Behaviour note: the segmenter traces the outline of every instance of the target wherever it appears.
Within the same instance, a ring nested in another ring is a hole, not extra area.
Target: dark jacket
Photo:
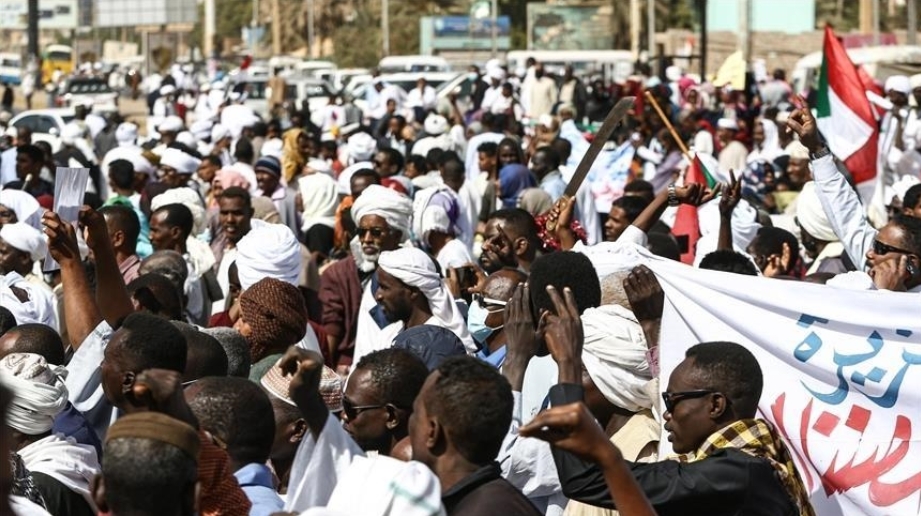
[[[799,512],[778,478],[774,469],[767,461],[733,449],[723,449],[700,461],[690,463],[668,460],[647,464],[627,463],[641,488],[660,516],[678,515],[687,516],[796,516]],[[552,446],[552,452],[564,494],[569,498],[588,504],[611,509],[615,508],[601,469],[595,464],[587,463],[568,453]],[[562,384],[550,388],[550,401],[552,406],[563,405],[583,400],[583,391],[580,385]]]
[[[500,476],[499,465],[494,463],[483,467],[460,481],[442,494],[442,499],[448,516],[480,516],[489,515],[512,516],[540,516],[540,512],[534,506],[521,492]]]

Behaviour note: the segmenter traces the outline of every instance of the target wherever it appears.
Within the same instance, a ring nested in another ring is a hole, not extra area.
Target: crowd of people
[[[635,77],[626,85],[585,84],[568,69],[556,81],[536,61],[518,78],[494,61],[476,79],[470,106],[438,105],[424,81],[403,97],[382,79],[374,82],[369,115],[345,125],[334,102],[320,115],[295,109],[265,120],[220,87],[202,110],[176,110],[174,84],[159,86],[146,138],[136,124],[78,109],[57,152],[24,129],[6,128],[0,158],[0,374],[0,455],[9,456],[11,468],[0,467],[0,513],[20,515],[375,515],[573,515],[730,514],[810,516],[815,513],[785,442],[757,410],[765,379],[753,353],[734,342],[686,343],[685,359],[663,379],[657,362],[665,292],[645,265],[600,276],[593,247],[629,247],[704,269],[860,289],[921,291],[921,187],[917,181],[919,109],[908,107],[909,94],[921,99],[921,80],[895,76],[885,83],[891,104],[881,121],[882,215],[869,211],[822,139],[806,99],[793,95],[780,70],[756,94],[698,84],[673,66],[662,79]],[[632,150],[626,181],[612,197],[609,186],[586,181],[573,197],[564,194],[591,140],[581,121],[602,121],[617,99],[627,94],[639,95],[630,116],[612,137],[614,147]],[[63,166],[91,169],[83,204],[72,221],[55,201]],[[697,214],[699,235],[680,231],[687,208]],[[702,180],[688,180],[685,170],[702,167]]]

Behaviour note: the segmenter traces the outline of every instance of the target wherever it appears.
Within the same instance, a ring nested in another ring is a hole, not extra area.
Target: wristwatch
[[[680,202],[677,196],[675,183],[668,184],[667,193],[667,202],[668,206],[676,206],[680,204]]]
[[[826,146],[822,145],[824,146],[814,153],[810,153],[810,160],[816,160],[831,154],[830,149]]]

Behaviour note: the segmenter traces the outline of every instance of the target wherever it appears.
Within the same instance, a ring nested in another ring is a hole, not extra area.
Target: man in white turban
[[[33,274],[34,262],[44,259],[47,249],[46,238],[42,232],[27,224],[19,222],[11,224],[4,224],[0,229],[0,274],[17,273],[31,283],[41,287],[50,294],[51,289],[42,278]]]
[[[2,209],[5,208],[12,212],[0,214],[0,225],[9,222],[18,222],[25,223],[37,229],[41,229],[41,218],[43,210],[36,199],[31,195],[20,190],[4,189],[0,191],[0,211],[7,211]]]
[[[172,188],[178,188],[187,186],[192,176],[197,170],[201,161],[177,148],[169,148],[164,150],[160,160],[160,164],[158,174],[160,181]]]
[[[796,220],[800,229],[801,241],[808,257],[813,260],[806,274],[823,273],[841,274],[856,269],[846,253],[844,248],[827,217],[815,189],[815,183],[811,181],[804,185],[796,203]]]
[[[11,390],[13,397],[6,414],[6,425],[12,432],[11,448],[21,457],[26,468],[32,473],[36,488],[42,493],[48,511],[52,514],[92,514],[96,512],[90,489],[94,477],[101,471],[95,448],[88,445],[78,444],[73,440],[51,432],[54,419],[66,406],[68,399],[68,392],[62,380],[67,371],[62,367],[49,365],[41,355],[29,353],[11,353],[0,360],[0,382]]]
[[[379,285],[375,273],[378,259],[382,252],[398,249],[410,236],[410,224],[412,213],[412,201],[402,194],[379,185],[369,185],[351,207],[351,217],[357,227],[357,235],[351,242],[352,258],[338,261],[327,268],[321,276],[319,297],[323,307],[322,322],[328,337],[327,344],[332,357],[340,366],[347,366],[353,363],[353,350],[359,347],[359,340],[363,349],[375,349],[382,329],[390,325],[374,297]]]

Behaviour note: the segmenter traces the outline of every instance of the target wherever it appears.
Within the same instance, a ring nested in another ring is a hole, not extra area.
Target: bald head
[[[163,275],[173,283],[180,292],[184,292],[184,288],[185,282],[188,276],[188,267],[182,255],[178,252],[170,250],[156,251],[147,258],[143,260],[138,271],[140,275],[151,273],[157,273]]]
[[[527,275],[516,269],[506,268],[495,272],[489,275],[483,289],[483,293],[484,297],[497,300],[506,301],[510,300],[519,284],[527,282]]]
[[[24,324],[11,329],[0,337],[0,358],[12,353],[32,353],[37,354],[45,358],[46,362],[53,365],[64,365],[65,358],[63,341],[58,333],[48,326],[41,324]]]

